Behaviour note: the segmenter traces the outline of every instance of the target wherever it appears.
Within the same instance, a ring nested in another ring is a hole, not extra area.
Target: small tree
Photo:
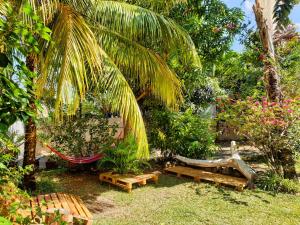
[[[219,104],[222,111],[219,115],[219,119],[225,120],[229,125],[233,127],[237,134],[245,137],[250,144],[258,148],[263,153],[272,169],[276,173],[290,179],[296,178],[294,154],[297,148],[298,142],[300,135],[299,129],[300,123],[300,99],[292,99],[285,100],[281,103],[268,101],[265,97],[260,103],[249,98],[244,101],[236,101],[228,100]]]

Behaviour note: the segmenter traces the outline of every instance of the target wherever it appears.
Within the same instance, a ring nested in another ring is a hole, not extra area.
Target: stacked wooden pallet
[[[161,172],[156,171],[148,174],[144,174],[136,176],[137,175],[127,174],[115,174],[111,172],[101,173],[99,177],[100,181],[102,182],[106,182],[120,187],[129,192],[131,192],[133,185],[133,184],[146,185],[148,181],[152,181],[156,183],[158,182],[158,177],[160,173]]]
[[[205,180],[213,182],[217,184],[223,184],[236,187],[238,191],[239,190],[243,190],[245,186],[246,187],[248,182],[247,179],[243,178],[234,177],[226,175],[215,173],[210,172],[198,169],[191,168],[191,167],[176,166],[174,167],[170,167],[165,169],[166,172],[173,173],[177,175],[177,177],[179,177],[184,176],[193,178],[194,180],[198,182],[202,180]]]

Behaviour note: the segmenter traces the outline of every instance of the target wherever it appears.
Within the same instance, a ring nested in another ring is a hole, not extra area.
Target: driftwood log
[[[236,169],[248,179],[249,183],[253,183],[253,179],[255,178],[256,174],[254,170],[243,161],[237,153],[232,156],[233,157],[228,159],[208,160],[202,160],[192,159],[177,155],[175,158],[180,161],[188,165],[192,166],[209,168],[216,167],[225,167],[229,168],[230,167]]]

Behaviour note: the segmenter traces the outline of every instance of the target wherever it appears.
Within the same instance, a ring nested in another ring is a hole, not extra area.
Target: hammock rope
[[[54,148],[48,145],[45,146],[50,150],[50,151],[54,153],[62,159],[67,161],[73,164],[86,164],[94,162],[103,158],[104,156],[104,154],[96,154],[92,156],[84,157],[78,157],[68,156],[64,154],[63,154]]]

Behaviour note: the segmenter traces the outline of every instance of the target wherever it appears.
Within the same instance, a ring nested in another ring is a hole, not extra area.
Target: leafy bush
[[[27,193],[19,189],[18,186],[21,182],[24,175],[31,170],[31,167],[22,168],[12,164],[19,150],[10,139],[6,135],[0,134],[0,215],[1,215],[9,219],[15,218],[19,221],[23,222],[28,220],[28,218],[23,218],[22,215],[17,212],[18,209],[25,209],[24,203],[29,197]]]
[[[287,99],[280,103],[276,102],[270,102],[264,97],[261,102],[249,98],[243,101],[226,100],[222,101],[219,105],[221,112],[219,115],[220,120],[224,121],[235,130],[237,134],[245,137],[250,143],[252,145],[256,147],[263,153],[272,169],[277,174],[286,178],[294,178],[296,177],[294,153],[299,145],[300,133],[299,129],[300,125],[300,99]]]
[[[101,169],[108,170],[106,169],[111,170],[117,173],[123,174],[130,173],[139,174],[137,173],[142,173],[145,168],[149,168],[150,166],[147,162],[143,160],[137,159],[137,153],[138,147],[136,143],[135,139],[133,136],[129,136],[124,139],[125,140],[120,142],[113,148],[109,148],[103,153],[105,153],[105,157],[101,160],[99,162],[98,167]]]
[[[269,171],[264,174],[257,179],[257,186],[262,189],[268,191],[276,192],[293,193],[291,194],[299,193],[300,191],[300,186],[298,182],[292,180],[286,179],[285,179],[271,171]]]
[[[63,122],[59,124],[55,124],[51,119],[44,119],[39,122],[40,130],[39,137],[50,144],[50,145],[67,154],[77,156],[86,156],[91,155],[95,153],[100,152],[112,145],[114,141],[113,137],[115,132],[116,125],[108,125],[108,119],[101,114],[92,112],[88,112],[81,115],[71,118],[67,119]]]
[[[193,114],[192,110],[188,110],[181,113],[174,113],[168,112],[156,111],[152,113],[151,124],[150,130],[151,130],[150,136],[153,147],[161,149],[165,153],[171,152],[171,154],[178,154],[186,157],[195,158],[205,158],[212,155],[216,148],[214,143],[215,139],[215,133],[212,128],[212,120],[208,118],[202,118],[196,114]]]
[[[0,216],[0,225],[11,225],[12,223],[8,220]]]

